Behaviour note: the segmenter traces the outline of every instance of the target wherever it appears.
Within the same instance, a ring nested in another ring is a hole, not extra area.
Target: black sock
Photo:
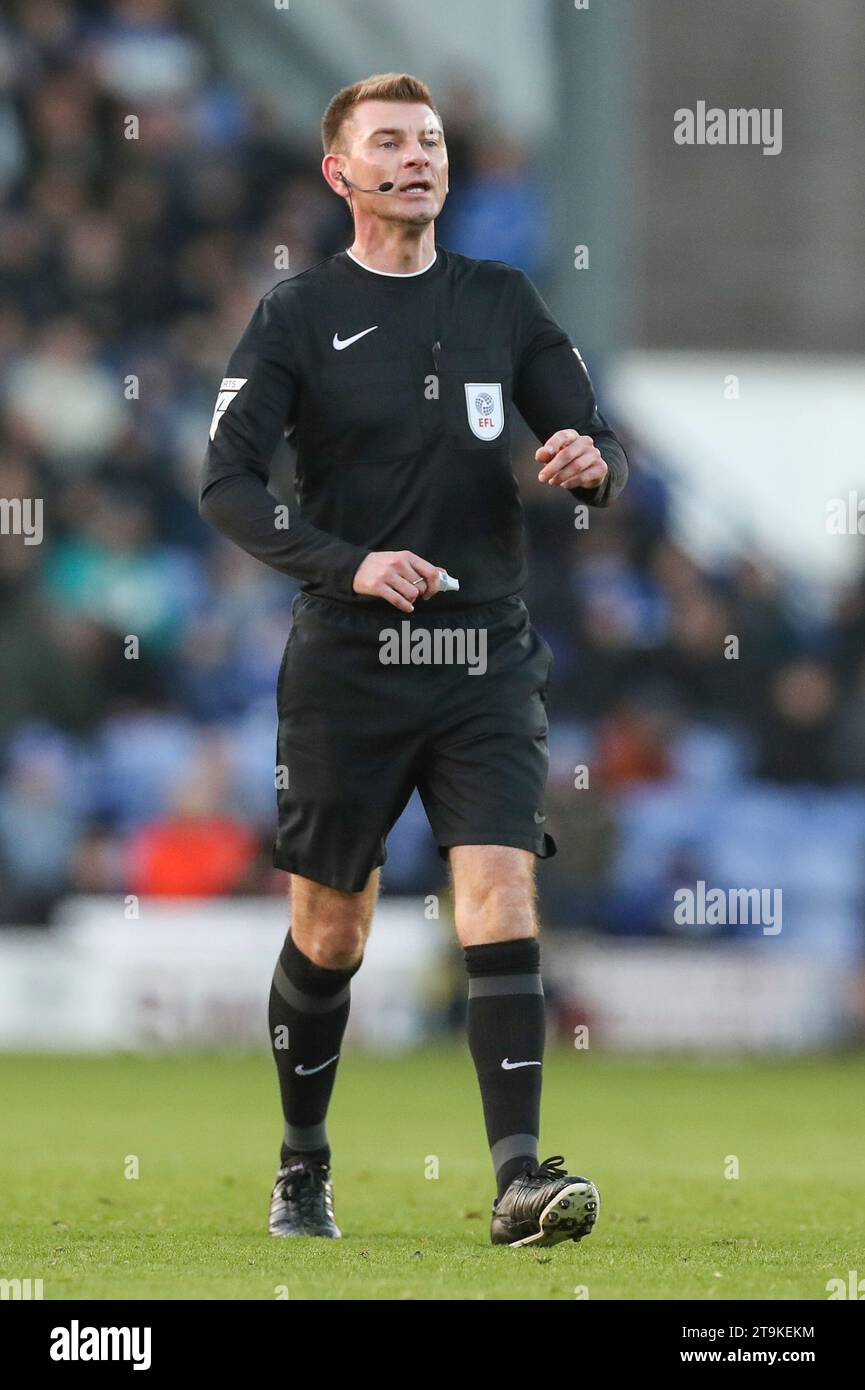
[[[468,1019],[468,1042],[479,1080],[487,1134],[500,1197],[511,1181],[527,1164],[537,1164],[543,1051],[545,1035],[545,1007],[540,972],[540,948],[536,937],[465,947],[464,954],[469,980]]]
[[[331,1152],[327,1139],[325,1119],[334,1083],[339,1052],[350,1009],[350,981],[362,962],[344,970],[320,967],[299,950],[289,930],[276,968],[270,993],[268,1015],[272,1051],[277,1068],[285,1126],[279,1161],[284,1165],[292,1156],[300,1154],[330,1162]]]

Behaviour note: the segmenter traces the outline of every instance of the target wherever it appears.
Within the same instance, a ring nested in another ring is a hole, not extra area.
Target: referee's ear
[[[340,197],[350,202],[351,191],[347,182],[344,181],[345,175],[339,167],[340,156],[330,152],[323,157],[321,168],[322,174],[329,187]]]

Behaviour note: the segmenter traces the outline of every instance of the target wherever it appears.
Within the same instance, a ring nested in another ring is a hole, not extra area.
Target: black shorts
[[[278,829],[273,849],[273,865],[341,890],[360,892],[373,869],[386,862],[386,837],[417,786],[442,857],[459,843],[519,846],[545,859],[557,853],[554,839],[544,830],[544,795],[549,763],[545,701],[553,658],[549,646],[532,626],[525,603],[516,595],[473,610],[437,612],[420,601],[411,615],[392,608],[393,617],[302,593],[293,602],[293,622],[278,677],[277,799]],[[397,661],[383,664],[383,650]]]

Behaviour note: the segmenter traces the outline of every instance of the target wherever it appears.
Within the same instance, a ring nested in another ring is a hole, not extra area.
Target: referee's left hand
[[[536,462],[543,465],[538,477],[538,481],[569,488],[578,486],[592,488],[601,485],[608,474],[608,467],[590,436],[582,436],[573,428],[557,431],[535,453]]]

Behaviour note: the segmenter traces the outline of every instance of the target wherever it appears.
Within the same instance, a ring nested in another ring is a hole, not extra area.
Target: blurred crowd
[[[348,214],[320,179],[318,147],[282,133],[265,96],[230,85],[187,9],[168,0],[43,1],[8,6],[0,28],[0,499],[44,498],[44,539],[0,535],[0,923],[43,923],[69,891],[186,895],[284,892],[285,876],[270,865],[274,821],[275,683],[297,584],[254,561],[205,528],[196,511],[199,476],[217,384],[258,297],[287,273],[274,267],[278,247],[289,247],[291,275],[351,242]],[[863,889],[842,856],[861,853],[865,775],[865,584],[852,585],[829,616],[816,616],[758,556],[714,574],[676,545],[664,465],[623,430],[633,472],[623,499],[583,527],[566,498],[536,483],[535,442],[525,430],[516,448],[529,539],[531,615],[554,649],[548,825],[560,851],[537,875],[547,921],[624,932],[668,931],[670,885],[708,877],[722,885],[751,864],[754,885],[794,882],[801,904],[822,884],[842,921],[853,922]],[[485,112],[472,88],[456,83],[441,99],[451,162],[451,195],[436,234],[446,248],[517,263],[543,286],[549,247],[526,155],[511,141],[484,148]],[[430,893],[445,874],[416,797],[390,837],[384,891]],[[806,883],[792,849],[800,841],[812,849]],[[603,406],[603,373],[589,360]]]

